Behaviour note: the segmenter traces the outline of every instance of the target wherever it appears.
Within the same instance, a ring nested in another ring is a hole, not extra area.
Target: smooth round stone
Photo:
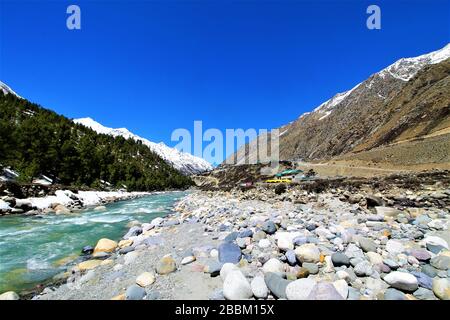
[[[431,255],[428,251],[420,249],[414,249],[416,250],[412,250],[410,254],[416,258],[417,260],[422,261],[427,261],[431,259]]]
[[[432,244],[431,243],[427,243],[426,246],[428,251],[429,251],[435,254],[439,254],[442,250],[445,250],[446,248],[440,245]]]
[[[437,300],[437,299],[432,290],[429,290],[422,287],[419,287],[413,294],[417,299],[424,300]]]
[[[223,284],[223,293],[225,298],[229,300],[242,300],[251,298],[253,294],[251,287],[248,281],[242,273],[241,271],[231,271],[227,276]]]
[[[296,280],[290,283],[286,286],[286,296],[288,300],[306,300],[314,287],[315,287],[316,283],[316,281],[310,278],[304,278],[306,279],[302,279]]]
[[[356,275],[361,277],[366,276],[370,276],[373,272],[372,266],[371,265],[368,261],[365,260],[359,263],[354,267],[354,271]]]
[[[0,300],[19,300],[20,298],[19,296],[16,292],[12,291],[7,291],[9,292],[5,292],[1,294],[0,295]]]
[[[297,264],[297,262],[295,252],[294,250],[288,250],[285,254],[286,258],[288,262],[291,266]]]
[[[161,259],[160,260],[157,265],[156,268],[157,273],[162,275],[166,275],[172,272],[176,271],[176,264],[174,259],[169,255],[165,256]]]
[[[338,252],[331,254],[331,259],[334,266],[338,267],[343,266],[348,266],[350,265],[350,261],[348,257],[345,254]]]
[[[271,246],[271,244],[270,240],[266,239],[261,239],[260,241],[259,239],[258,246],[261,248],[267,248]]]
[[[425,265],[421,267],[421,271],[425,274],[432,278],[436,277],[437,275],[437,271],[433,266],[429,265]]]
[[[420,287],[423,287],[427,289],[432,289],[432,281],[433,279],[424,273],[415,271],[414,271],[410,273],[413,274],[417,279]]]
[[[295,249],[295,252],[297,259],[303,263],[304,262],[315,263],[319,262],[320,258],[320,252],[316,245],[312,244],[305,244]]]
[[[382,256],[375,252],[368,252],[366,253],[368,260],[369,258],[370,263],[374,265],[378,265],[383,263],[383,259]]]
[[[306,268],[309,272],[309,273],[313,275],[318,273],[319,271],[319,267],[314,263],[306,263],[306,262],[302,264],[302,267]]]
[[[257,276],[251,281],[251,287],[253,294],[256,298],[263,299],[267,298],[269,291],[263,277]]]
[[[127,288],[125,295],[126,300],[142,300],[146,294],[145,290],[139,286],[137,285],[132,285]]]
[[[240,260],[242,256],[241,249],[237,245],[233,243],[228,243],[226,242],[221,244],[218,248],[219,253],[218,258],[219,256],[219,261],[223,263],[239,263]]]
[[[384,277],[384,281],[386,282],[394,288],[405,291],[410,292],[417,290],[418,286],[418,282],[417,278],[413,275],[409,273],[403,272],[395,271],[388,274]]]
[[[263,224],[261,229],[265,232],[265,233],[270,235],[275,233],[276,231],[276,227],[273,221],[268,220],[270,221],[267,221]]]
[[[278,232],[276,235],[278,236],[277,245],[281,252],[282,251],[283,252],[294,249],[294,245],[292,241],[292,238],[290,234],[285,232],[281,233]]]
[[[422,241],[427,245],[427,249],[429,244],[434,246],[438,246],[442,247],[446,249],[449,249],[449,246],[446,240],[437,236],[428,236]],[[432,251],[429,249],[428,249],[428,250]]]
[[[391,259],[385,259],[384,258],[383,263],[386,265],[390,268],[394,270],[395,270],[399,268],[399,264]]]
[[[308,224],[304,227],[309,231],[314,231],[318,226],[315,224]]]
[[[375,266],[379,268],[378,272],[387,273],[391,272],[391,268],[385,264],[383,263],[377,265]]]
[[[264,273],[275,273],[281,275],[283,274],[285,270],[282,262],[275,258],[271,258],[263,265],[262,269]]]
[[[142,287],[145,287],[150,285],[154,283],[155,281],[155,276],[153,273],[149,272],[145,272],[141,274],[136,278],[136,284],[137,284]]]
[[[384,296],[384,300],[407,300],[407,299],[406,295],[402,292],[396,289],[392,288],[389,288],[385,291]]]
[[[435,257],[430,260],[430,263],[434,268],[442,270],[448,270],[450,267],[450,257],[448,256],[440,255]]]
[[[280,299],[285,299],[286,297],[286,288],[290,281],[283,279],[280,275],[273,273],[267,273],[264,275],[264,279],[267,286],[274,296]]]
[[[221,267],[220,272],[220,276],[224,282],[224,279],[225,281],[227,275],[232,271],[238,271],[239,269],[235,264],[231,263],[226,263]]]
[[[182,265],[184,265],[194,262],[196,260],[195,256],[187,256],[183,258],[181,262]]]
[[[308,269],[304,267],[301,267],[296,274],[296,278],[302,279],[300,278],[306,278],[308,277],[310,273]]]
[[[434,294],[440,299],[443,300],[450,300],[450,280],[447,278],[436,278],[432,280],[434,281],[433,282],[432,286]]]
[[[345,299],[339,293],[333,284],[326,282],[318,282],[313,288],[308,296],[307,300],[341,300]]]
[[[359,239],[359,244],[363,251],[365,252],[369,252],[371,251],[376,252],[377,247],[376,243],[373,240],[366,238],[363,237]]]
[[[388,240],[385,247],[386,251],[387,251],[392,254],[395,255],[402,253],[405,249],[402,243],[398,241],[394,240]]]

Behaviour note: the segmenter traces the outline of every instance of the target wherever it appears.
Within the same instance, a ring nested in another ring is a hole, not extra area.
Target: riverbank
[[[449,187],[438,182],[412,189],[391,186],[382,190],[369,190],[352,186],[347,189],[335,187],[320,191],[307,191],[295,187],[284,190],[259,187],[245,191],[194,192],[178,203],[173,214],[133,226],[120,242],[101,240],[86,261],[70,268],[64,275],[67,279],[64,285],[47,288],[32,299],[284,299],[308,299],[369,300],[376,299],[425,300],[448,299],[450,290],[449,214],[450,192]]]

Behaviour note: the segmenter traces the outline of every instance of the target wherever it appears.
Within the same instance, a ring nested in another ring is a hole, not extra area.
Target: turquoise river
[[[150,222],[153,218],[166,215],[172,211],[174,204],[184,196],[186,192],[167,192],[154,194],[140,198],[113,203],[106,206],[107,211],[96,211],[91,208],[79,212],[66,215],[57,215],[51,214],[39,216],[8,216],[0,217],[0,293],[11,290],[18,291],[33,289],[38,284],[51,278],[55,275],[66,270],[65,265],[79,256],[82,248],[87,245],[95,246],[97,240],[104,237],[119,240],[127,230],[127,224],[134,220],[141,222]]]

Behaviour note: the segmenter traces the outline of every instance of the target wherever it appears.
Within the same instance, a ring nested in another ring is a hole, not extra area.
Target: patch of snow
[[[17,97],[22,99],[22,97],[20,96],[15,92],[7,85],[4,83],[0,81],[0,90],[5,94],[12,94],[16,96]]]
[[[400,59],[378,73],[379,76],[384,79],[388,75],[405,82],[408,81],[416,75],[418,71],[422,69],[425,66],[431,64],[436,64],[445,60],[450,57],[450,44],[447,44],[444,48],[430,53],[415,57],[409,58],[404,58]]]
[[[73,119],[74,122],[90,128],[98,133],[110,135],[116,137],[121,136],[127,139],[132,139],[137,141],[141,141],[144,145],[148,146],[152,151],[156,153],[168,163],[178,170],[185,174],[193,174],[211,170],[213,169],[212,165],[204,159],[197,157],[185,152],[181,152],[175,148],[171,148],[161,142],[157,143],[153,142],[134,134],[125,128],[109,128],[104,126],[89,117],[87,118]]]

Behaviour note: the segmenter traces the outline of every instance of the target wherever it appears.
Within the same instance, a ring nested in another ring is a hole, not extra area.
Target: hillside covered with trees
[[[99,187],[101,179],[118,188],[126,186],[129,191],[140,191],[163,190],[171,188],[184,188],[191,185],[191,180],[170,166],[161,158],[140,142],[134,140],[100,134],[88,128],[73,122],[67,118],[28,101],[0,91],[0,166],[10,166],[20,173],[20,179],[24,182],[30,182],[34,177],[43,174],[57,180],[61,185]]]

